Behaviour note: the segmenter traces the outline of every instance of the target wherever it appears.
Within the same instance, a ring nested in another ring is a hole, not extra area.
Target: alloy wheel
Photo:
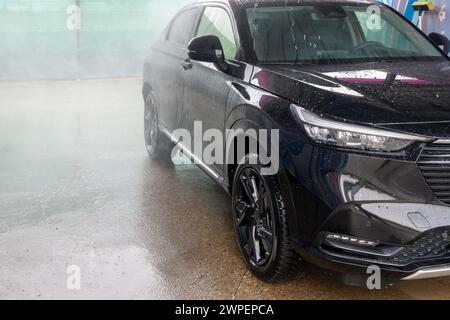
[[[268,188],[262,176],[253,167],[249,167],[242,170],[239,175],[239,182],[234,193],[235,215],[235,226],[239,243],[244,254],[248,262],[257,267],[264,268],[270,261],[274,252],[275,238],[274,211],[272,206],[272,202]]]
[[[158,134],[158,124],[153,97],[151,95],[147,97],[145,107],[144,122],[144,126],[146,142],[146,147],[149,154],[153,153],[156,147]]]

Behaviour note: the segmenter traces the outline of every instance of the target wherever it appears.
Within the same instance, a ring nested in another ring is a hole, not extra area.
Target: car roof
[[[233,4],[238,6],[241,5],[250,5],[260,3],[271,3],[275,4],[277,3],[281,3],[285,4],[290,2],[295,3],[353,3],[360,3],[364,4],[381,3],[375,0],[197,0],[193,2],[197,4],[200,3],[209,3],[214,2],[218,3]]]

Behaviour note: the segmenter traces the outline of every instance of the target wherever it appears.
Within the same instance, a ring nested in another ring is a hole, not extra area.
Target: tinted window
[[[167,39],[175,43],[185,46],[188,44],[192,37],[193,28],[196,21],[197,15],[197,9],[190,9],[183,12],[179,15],[177,17],[172,24]]]
[[[381,5],[359,4],[352,5],[326,4],[322,3],[315,5],[305,5],[274,7],[258,7],[246,9],[254,45],[254,50],[259,62],[280,62],[329,63],[346,62],[360,60],[368,61],[397,59],[402,60],[414,60],[435,58],[444,59],[441,53],[424,37],[403,19],[386,7]]]
[[[226,10],[218,7],[206,7],[201,19],[197,33],[197,36],[209,35],[213,35],[217,36],[220,40],[224,50],[225,58],[227,59],[231,59],[235,58],[237,50],[231,20]]]

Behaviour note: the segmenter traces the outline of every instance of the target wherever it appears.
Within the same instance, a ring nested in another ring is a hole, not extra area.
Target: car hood
[[[432,62],[377,63],[329,65],[266,65],[256,67],[251,80],[252,84],[293,101],[300,106],[318,114],[338,119],[401,131],[430,136],[441,137],[450,137],[450,61]]]

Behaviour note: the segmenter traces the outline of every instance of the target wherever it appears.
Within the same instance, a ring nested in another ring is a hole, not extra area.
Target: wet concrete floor
[[[141,83],[139,79],[63,82],[0,83],[0,298],[7,299],[316,299],[450,299],[450,279],[404,282],[383,291],[371,292],[365,289],[347,287],[314,274],[282,284],[268,285],[258,281],[248,272],[239,255],[232,229],[230,199],[215,183],[193,165],[172,167],[148,160],[143,143],[143,103],[140,95]],[[79,266],[81,273],[81,290],[69,290],[67,286],[67,266]]]

